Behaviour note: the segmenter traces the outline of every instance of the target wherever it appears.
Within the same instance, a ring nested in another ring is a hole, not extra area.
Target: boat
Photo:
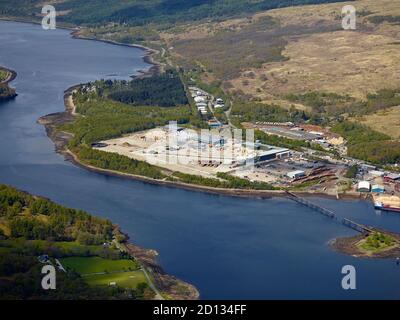
[[[376,201],[374,206],[375,208],[376,209],[385,211],[398,212],[400,213],[400,207],[397,207],[385,204],[381,202],[377,201]]]

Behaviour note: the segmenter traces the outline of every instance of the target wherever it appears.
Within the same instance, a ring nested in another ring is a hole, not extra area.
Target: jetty
[[[337,221],[343,225],[356,231],[365,234],[369,234],[373,232],[373,229],[367,226],[358,223],[349,219],[345,218],[338,218],[336,214],[332,211],[297,195],[292,192],[286,191],[288,198],[319,213],[329,218]]]

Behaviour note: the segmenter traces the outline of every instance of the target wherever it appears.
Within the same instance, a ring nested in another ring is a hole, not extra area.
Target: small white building
[[[305,172],[301,170],[297,170],[297,171],[288,172],[287,175],[289,178],[294,179],[300,178],[305,176]]]
[[[197,97],[194,97],[194,101],[197,103],[205,102],[206,101],[204,97],[199,96],[195,96]]]
[[[371,184],[367,181],[360,181],[357,186],[357,191],[360,192],[370,192],[371,190]]]
[[[204,107],[204,108],[208,106],[205,102],[200,102],[195,104],[197,105],[195,106],[200,107]]]

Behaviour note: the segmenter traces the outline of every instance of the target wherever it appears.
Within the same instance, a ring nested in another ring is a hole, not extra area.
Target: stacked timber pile
[[[379,195],[374,197],[374,200],[382,203],[386,205],[388,205],[392,207],[400,207],[400,197],[396,196],[383,195]]]

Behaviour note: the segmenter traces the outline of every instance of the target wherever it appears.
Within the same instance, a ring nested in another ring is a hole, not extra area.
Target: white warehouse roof
[[[358,185],[357,189],[370,190],[371,188],[371,186],[369,182],[367,181],[360,181],[358,184]]]

